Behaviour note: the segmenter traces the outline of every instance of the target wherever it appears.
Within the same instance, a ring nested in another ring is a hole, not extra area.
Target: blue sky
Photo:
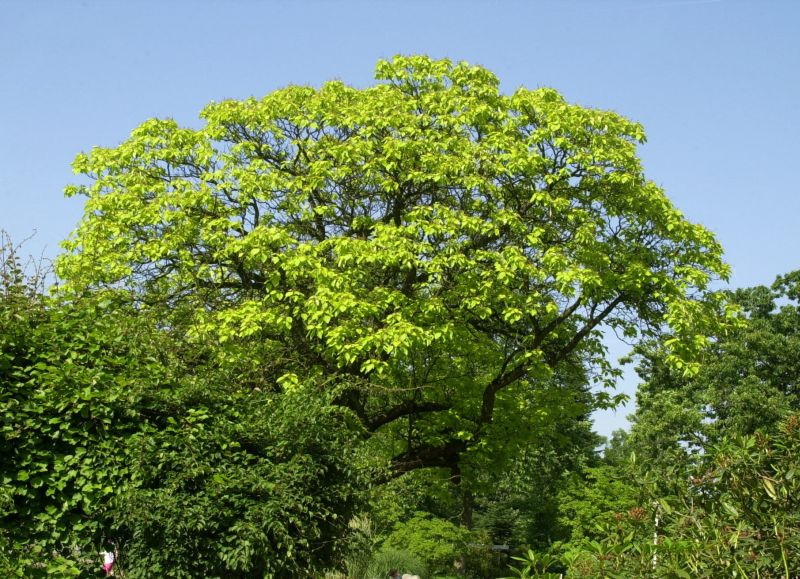
[[[422,53],[480,64],[497,73],[506,92],[520,86],[553,86],[574,103],[616,111],[645,125],[649,143],[640,150],[649,177],[662,186],[683,213],[717,233],[733,271],[732,286],[770,283],[776,275],[800,267],[798,171],[800,126],[800,3],[787,0],[495,0],[252,1],[0,0],[0,224],[17,242],[37,232],[25,245],[26,252],[51,258],[81,216],[81,199],[63,199],[62,188],[74,180],[69,165],[76,154],[95,145],[114,146],[147,117],[172,117],[184,124],[198,125],[197,113],[208,101],[262,95],[287,84],[319,84],[334,77],[359,87],[371,83],[375,60],[399,53]],[[597,415],[597,429],[604,434],[624,424],[625,410]],[[629,376],[622,389],[632,393],[636,381]]]

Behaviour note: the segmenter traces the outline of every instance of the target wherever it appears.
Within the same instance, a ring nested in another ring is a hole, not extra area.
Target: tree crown
[[[691,359],[718,318],[722,300],[708,289],[712,279],[728,275],[720,247],[708,230],[685,219],[657,186],[645,178],[635,147],[644,141],[643,127],[616,114],[573,105],[549,87],[501,94],[496,76],[482,67],[413,55],[377,63],[377,85],[361,90],[335,81],[318,88],[290,86],[258,99],[212,103],[202,111],[203,127],[187,129],[168,119],[148,120],[117,148],[97,148],[76,158],[75,171],[91,177],[90,185],[69,187],[66,193],[87,195],[86,212],[57,267],[69,290],[124,285],[147,304],[161,303],[191,313],[187,333],[231,344],[256,340],[273,348],[264,375],[286,392],[307,384],[341,383],[337,401],[351,408],[370,431],[407,418],[414,455],[400,453],[406,464],[444,465],[496,427],[495,414],[547,421],[547,412],[584,413],[587,407],[574,401],[574,377],[553,375],[565,363],[594,365],[600,377],[610,375],[599,330],[603,325],[630,337],[669,327],[675,336],[668,344],[673,363],[693,372]],[[410,422],[435,413],[433,422]]]

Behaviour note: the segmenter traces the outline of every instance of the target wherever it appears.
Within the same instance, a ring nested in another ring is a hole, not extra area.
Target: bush
[[[470,535],[469,531],[448,521],[434,517],[427,513],[417,512],[411,519],[402,523],[397,523],[389,536],[384,543],[385,547],[407,551],[422,559],[432,573],[447,573],[453,571],[453,564],[466,550],[466,545]]]
[[[796,557],[800,550],[800,454],[800,417],[793,415],[782,422],[773,434],[723,437],[718,444],[710,445],[687,467],[673,467],[666,471],[639,474],[643,497],[638,506],[613,514],[611,523],[606,523],[597,538],[562,546],[559,566],[568,568],[567,577],[651,577],[656,578],[789,577],[797,571]]]
[[[423,579],[427,573],[427,568],[422,560],[414,554],[403,550],[386,547],[374,555],[368,569],[367,575],[368,579],[382,579],[386,578],[391,570],[396,570],[403,574],[407,573],[409,574],[418,575]]]
[[[130,577],[254,577],[310,574],[335,559],[345,520],[349,517],[361,484],[349,465],[353,442],[336,411],[325,401],[300,389],[279,395],[266,382],[257,387],[237,381],[231,371],[200,346],[185,343],[120,297],[109,293],[62,302],[27,293],[4,278],[0,293],[0,516],[0,576],[63,576],[92,573],[101,567],[97,552],[115,547],[120,550],[119,566]]]
[[[177,577],[223,576],[228,577],[301,576],[313,574],[338,556],[337,549],[355,500],[358,480],[347,467],[350,444],[331,409],[303,394],[275,396],[267,392],[223,396],[205,393],[206,399],[194,400],[180,420],[168,415],[166,427],[143,433],[133,442],[139,458],[135,471],[142,483],[119,498],[115,527],[126,543],[128,577],[172,576]]]

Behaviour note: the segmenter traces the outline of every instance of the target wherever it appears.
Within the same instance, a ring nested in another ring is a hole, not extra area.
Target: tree
[[[128,289],[142,308],[160,309],[165,323],[198,342],[215,343],[226,356],[254,359],[251,376],[277,393],[312,392],[346,411],[376,452],[388,458],[393,476],[429,466],[447,468],[456,482],[482,459],[514,455],[514,448],[535,439],[538,425],[561,413],[583,414],[590,409],[563,384],[571,366],[603,384],[614,379],[602,347],[601,327],[633,337],[671,326],[670,361],[692,372],[691,355],[701,348],[719,313],[720,300],[706,288],[713,278],[726,275],[720,248],[709,231],[684,219],[658,187],[644,177],[635,146],[644,140],[642,127],[615,114],[568,104],[556,91],[547,88],[500,94],[498,78],[484,68],[414,55],[377,63],[377,85],[361,90],[331,81],[317,89],[292,85],[261,98],[213,103],[202,111],[203,127],[186,129],[170,119],[145,121],[121,146],[79,155],[73,167],[92,181],[66,190],[87,197],[85,214],[57,266],[67,291],[112,287]],[[607,392],[598,392],[589,406],[613,403]]]
[[[797,498],[800,485],[796,476],[800,446],[800,418],[794,413],[771,427],[771,433],[757,432],[753,435],[725,434],[686,464],[652,470],[646,464],[629,472],[629,480],[635,481],[639,497],[637,502],[628,501],[619,511],[595,516],[601,531],[599,539],[571,545],[559,559],[569,577],[779,577],[789,579],[797,570],[796,554],[800,548],[800,511]]]
[[[799,304],[800,272],[796,271],[778,278],[771,288],[761,286],[736,290],[729,293],[729,300],[741,308],[741,323],[717,334],[702,355],[703,367],[696,376],[687,377],[675,372],[666,362],[663,344],[656,341],[640,348],[641,361],[638,370],[644,381],[639,388],[631,444],[642,457],[672,456],[669,461],[682,454],[686,448],[699,448],[718,442],[723,435],[750,435],[760,429],[768,432],[776,427],[782,418],[800,409],[800,308]]]
[[[565,489],[559,506],[566,526],[572,527],[572,541],[562,546],[562,563],[576,576],[596,577],[611,571],[626,576],[683,576],[688,570],[692,577],[741,576],[789,576],[795,567],[797,507],[793,502],[797,456],[800,313],[798,306],[800,274],[794,272],[778,277],[772,287],[745,288],[729,292],[728,299],[741,309],[740,320],[715,335],[701,355],[702,369],[694,376],[681,375],[665,361],[664,336],[639,347],[641,384],[637,396],[638,403],[631,435],[617,432],[605,454],[603,467],[587,469],[585,479]],[[585,529],[592,529],[591,540],[578,541]],[[625,466],[626,455],[640,460]],[[658,545],[652,544],[655,532],[659,535]]]
[[[477,476],[482,486],[475,499],[475,527],[488,531],[494,544],[507,544],[515,549],[523,545],[536,549],[544,549],[554,542],[566,538],[559,522],[562,498],[565,488],[574,488],[576,479],[598,461],[595,450],[602,439],[591,430],[592,425],[588,415],[581,420],[565,415],[554,420],[549,431],[542,429],[539,440],[531,443],[501,469],[488,469]]]

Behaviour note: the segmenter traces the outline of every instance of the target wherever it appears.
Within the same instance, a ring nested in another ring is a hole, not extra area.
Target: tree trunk
[[[459,490],[462,502],[461,521],[462,526],[469,530],[473,528],[473,513],[474,497],[472,491],[464,487],[462,483],[461,471],[459,466],[456,464],[451,467],[451,481]]]

